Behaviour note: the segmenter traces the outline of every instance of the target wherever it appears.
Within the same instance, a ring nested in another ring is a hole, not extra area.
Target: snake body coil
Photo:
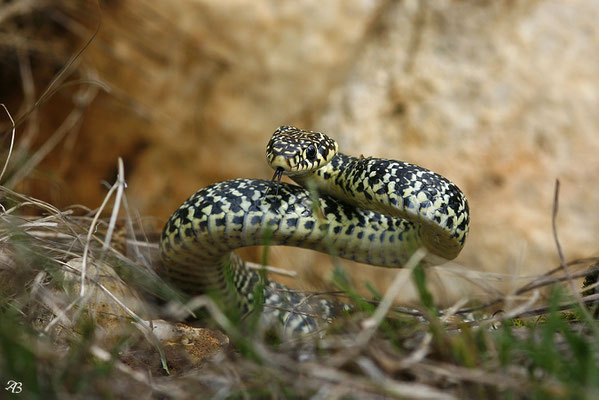
[[[170,218],[163,231],[160,247],[162,263],[161,273],[188,294],[200,294],[216,290],[227,301],[235,302],[245,311],[249,310],[254,300],[254,290],[260,278],[258,273],[246,267],[244,261],[233,252],[236,248],[264,244],[298,246],[369,264],[390,267],[401,267],[418,248],[425,247],[433,258],[454,259],[462,248],[469,229],[469,210],[465,196],[455,185],[440,175],[411,164],[387,159],[350,157],[337,152],[337,144],[322,133],[306,131],[291,127],[280,127],[274,134],[267,147],[267,161],[275,170],[273,181],[242,179],[220,182],[201,189],[187,200]],[[289,331],[311,331],[318,325],[317,318],[330,319],[335,312],[333,303],[323,299],[310,299],[304,293],[292,291],[272,281],[266,281],[264,292],[264,312],[282,321]],[[287,174],[303,187],[278,182],[283,174]]]

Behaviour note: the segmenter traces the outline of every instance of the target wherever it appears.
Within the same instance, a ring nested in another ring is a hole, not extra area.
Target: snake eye
[[[314,160],[316,157],[316,149],[314,145],[310,145],[306,150],[306,157],[310,160]]]

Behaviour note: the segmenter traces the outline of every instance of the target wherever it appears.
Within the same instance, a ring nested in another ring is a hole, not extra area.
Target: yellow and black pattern
[[[244,262],[232,252],[239,247],[261,245],[266,239],[270,245],[286,245],[306,248],[369,264],[396,268],[402,267],[417,248],[426,247],[432,255],[446,259],[455,258],[463,246],[469,228],[469,211],[465,196],[453,183],[435,173],[414,165],[392,160],[372,158],[356,158],[337,153],[337,144],[323,133],[302,131],[292,127],[281,127],[274,134],[267,148],[267,159],[276,170],[281,169],[299,184],[314,186],[319,193],[317,198],[301,186],[254,179],[238,179],[216,183],[200,190],[192,196],[171,216],[164,229],[160,246],[164,276],[188,293],[195,294],[217,291],[230,301],[237,302],[244,311],[249,310],[259,275],[246,267]],[[315,299],[303,293],[292,291],[276,283],[268,281],[264,285],[265,315],[281,320],[289,331],[313,331],[322,319],[327,320],[334,316],[336,305],[324,299]],[[228,272],[232,277],[232,288],[226,278]]]

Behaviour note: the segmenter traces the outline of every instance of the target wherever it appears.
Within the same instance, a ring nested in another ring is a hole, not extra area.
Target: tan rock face
[[[110,178],[119,155],[127,159],[128,195],[145,215],[155,215],[165,220],[194,190],[216,181],[240,177],[270,178],[271,172],[264,161],[264,147],[273,130],[282,123],[324,131],[338,140],[342,152],[400,159],[425,166],[450,178],[469,196],[473,226],[465,249],[455,262],[472,269],[499,272],[539,273],[555,266],[558,261],[550,227],[555,178],[561,181],[559,232],[567,259],[597,254],[599,230],[599,112],[599,4],[593,0],[517,2],[419,1],[380,2],[356,0],[276,2],[240,0],[228,1],[204,0],[200,1],[156,2],[151,6],[125,0],[104,11],[102,29],[83,59],[113,89],[94,103],[72,152],[74,160],[94,160],[93,172],[76,162],[67,172],[75,200],[96,207],[105,190],[101,187],[78,189],[76,184]],[[330,272],[328,258],[297,250],[273,249],[270,263],[324,276]],[[389,271],[357,266],[357,277],[384,287]],[[88,22],[93,15],[89,9],[77,17]]]
[[[499,272],[517,270],[523,273],[538,273],[557,263],[557,252],[552,238],[551,221],[554,181],[559,178],[562,183],[559,231],[568,258],[597,253],[596,239],[599,193],[587,183],[597,180],[599,137],[595,132],[599,123],[597,85],[594,77],[599,63],[596,48],[597,31],[591,19],[598,15],[599,8],[589,3],[538,2],[532,6],[474,6],[470,3],[452,4],[436,2],[413,9],[408,1],[404,6],[392,7],[382,20],[383,33],[367,43],[345,83],[335,89],[325,111],[314,123],[320,130],[343,132],[341,147],[364,153],[395,157],[420,164],[443,174],[456,182],[469,197],[472,214],[472,230],[465,249],[458,261],[469,267]]]

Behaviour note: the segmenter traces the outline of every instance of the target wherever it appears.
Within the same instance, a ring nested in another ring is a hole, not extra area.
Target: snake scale
[[[259,272],[248,268],[234,250],[241,247],[267,244],[303,247],[368,264],[396,268],[402,266],[418,248],[424,247],[436,262],[455,258],[463,247],[469,228],[469,208],[465,196],[456,185],[440,175],[413,164],[387,159],[367,157],[352,157],[337,152],[337,142],[322,133],[284,126],[276,130],[267,146],[267,160],[275,172],[272,180],[236,179],[217,183],[201,189],[193,195],[176,210],[165,225],[160,242],[161,274],[180,289],[192,295],[214,292],[246,313],[253,308],[258,281],[263,283],[264,314],[283,323],[287,332],[310,332],[321,326],[320,321],[331,319],[338,310],[337,303],[287,288],[273,281],[262,281]],[[301,186],[279,182],[284,173]]]

